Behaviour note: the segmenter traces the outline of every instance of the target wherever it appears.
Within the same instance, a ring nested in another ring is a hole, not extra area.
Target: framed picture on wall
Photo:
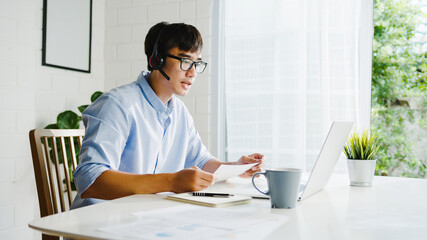
[[[91,69],[91,41],[92,19],[92,0],[44,0],[43,9],[43,28],[42,65],[47,66],[90,73]]]

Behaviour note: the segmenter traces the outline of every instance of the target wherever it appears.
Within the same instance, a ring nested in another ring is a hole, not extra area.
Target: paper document
[[[214,174],[218,177],[217,181],[222,181],[232,177],[235,177],[243,173],[259,163],[251,163],[253,164],[234,165],[227,165],[223,164],[218,168]]]
[[[155,210],[139,212],[133,214],[137,219],[131,222],[98,228],[97,230],[130,238],[141,239],[244,239],[262,239],[288,220],[288,216],[264,213],[248,208],[236,209],[226,209],[210,208],[187,204],[182,205]]]

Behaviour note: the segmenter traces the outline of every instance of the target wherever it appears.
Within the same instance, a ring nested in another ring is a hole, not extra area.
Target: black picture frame
[[[42,65],[46,66],[87,73],[91,73],[91,51],[92,29],[92,0],[43,0],[43,29],[42,52]]]

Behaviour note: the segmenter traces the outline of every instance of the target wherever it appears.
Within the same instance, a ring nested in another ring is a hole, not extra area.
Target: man
[[[74,173],[74,177],[78,193],[73,203],[72,209],[96,203],[106,199],[113,199],[133,194],[168,192],[177,193],[202,190],[213,184],[215,179],[213,173],[222,164],[237,164],[260,163],[243,174],[243,177],[249,177],[260,170],[265,157],[257,153],[241,157],[237,162],[229,163],[220,162],[209,153],[203,144],[198,133],[194,127],[193,120],[185,106],[175,95],[186,96],[198,73],[202,73],[207,64],[201,60],[202,39],[200,33],[195,27],[181,23],[173,25],[163,22],[152,27],[145,38],[145,52],[147,56],[149,72],[142,72],[135,82],[114,89],[98,98],[82,115],[86,131],[80,152],[80,164]]]

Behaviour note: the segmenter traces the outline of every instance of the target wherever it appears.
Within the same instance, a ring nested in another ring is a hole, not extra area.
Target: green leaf
[[[50,124],[45,127],[45,129],[59,129],[58,125],[56,123],[54,124]]]
[[[90,105],[82,105],[78,107],[78,110],[81,112],[79,113],[83,113],[83,111]]]
[[[92,94],[91,98],[91,102],[93,102],[104,93],[100,91],[96,91],[96,92]]]
[[[61,129],[77,129],[79,128],[79,124],[80,118],[77,114],[72,111],[68,110],[61,113],[57,116],[57,124],[60,130]]]
[[[380,142],[378,138],[373,134],[369,134],[367,130],[364,130],[360,136],[355,132],[350,135],[344,147],[344,153],[348,159],[361,159],[365,160],[374,159],[375,155],[380,149]]]

